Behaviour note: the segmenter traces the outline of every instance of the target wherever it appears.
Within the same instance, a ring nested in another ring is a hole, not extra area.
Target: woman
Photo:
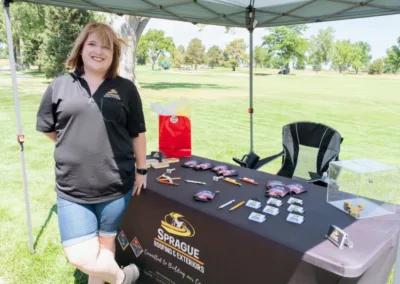
[[[99,23],[89,23],[77,38],[67,62],[73,72],[56,78],[48,87],[43,96],[37,116],[37,130],[43,133],[56,143],[54,153],[55,163],[58,218],[60,234],[65,254],[71,264],[89,275],[89,283],[134,283],[139,276],[138,268],[133,264],[120,269],[115,260],[115,238],[124,212],[132,195],[139,194],[146,184],[145,156],[146,152],[145,123],[140,95],[132,82],[117,75],[123,41],[115,33],[109,26]]]

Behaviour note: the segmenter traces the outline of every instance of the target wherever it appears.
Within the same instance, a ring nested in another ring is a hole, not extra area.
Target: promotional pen
[[[232,184],[234,184],[240,186],[243,184],[239,183],[232,179],[226,178],[223,180]]]
[[[185,180],[185,182],[197,184],[200,184],[205,185],[206,183],[205,182],[190,180]]]
[[[240,202],[240,203],[236,205],[229,209],[231,210],[228,211],[232,211],[243,205],[245,202],[246,201],[244,201]]]
[[[176,183],[172,183],[167,181],[161,181],[163,180],[159,181],[159,183],[170,185],[174,185],[177,186],[180,184]]]
[[[176,178],[169,178],[172,180],[179,180],[182,178],[178,177],[174,177]],[[162,178],[158,180],[162,181],[167,181],[170,179],[164,178]]]
[[[234,202],[236,201],[234,200],[232,200],[218,207],[218,209],[221,209],[233,203]]]
[[[240,180],[241,180],[248,183],[256,185],[259,185],[259,183],[254,181],[255,180],[251,179],[244,177],[245,178],[240,178]]]

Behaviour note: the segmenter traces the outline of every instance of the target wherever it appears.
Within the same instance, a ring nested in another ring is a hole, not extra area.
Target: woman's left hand
[[[132,195],[134,196],[135,194],[140,195],[141,190],[146,188],[147,184],[147,175],[142,175],[137,173],[135,174],[135,178],[134,189]]]

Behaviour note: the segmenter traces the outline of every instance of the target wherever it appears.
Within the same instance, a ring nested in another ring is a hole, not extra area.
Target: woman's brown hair
[[[119,64],[121,55],[121,50],[122,44],[126,44],[114,31],[109,25],[101,23],[96,22],[92,22],[87,24],[75,41],[73,48],[66,62],[67,66],[68,66],[73,70],[78,70],[82,73],[84,72],[82,59],[81,54],[84,44],[88,37],[92,33],[96,33],[102,44],[108,46],[112,49],[113,53],[113,57],[112,62],[105,76],[105,77],[110,79],[116,77],[118,73]]]

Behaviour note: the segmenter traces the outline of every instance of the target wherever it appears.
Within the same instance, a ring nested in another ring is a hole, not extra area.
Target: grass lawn
[[[295,121],[316,121],[330,125],[339,131],[345,139],[342,145],[341,159],[371,158],[400,168],[400,95],[400,77],[341,75],[334,73],[321,73],[295,72],[288,76],[278,76],[276,70],[256,69],[254,81],[254,149],[262,158],[281,151],[281,130],[283,125]],[[30,254],[29,248],[19,150],[16,140],[16,124],[10,75],[0,72],[0,186],[1,190],[0,215],[0,277],[7,283],[86,283],[86,276],[72,268],[67,262],[61,248],[55,209],[53,145],[47,137],[35,131],[36,114],[43,92],[50,81],[41,74],[31,72],[18,79],[18,88],[23,129],[25,136],[25,154],[35,248],[36,254]],[[190,101],[192,124],[193,154],[231,163],[232,157],[240,157],[249,151],[249,123],[248,106],[249,80],[246,70],[231,71],[227,69],[188,71],[151,71],[149,67],[138,66],[137,72],[147,125],[148,151],[157,150],[158,140],[157,116],[151,109],[150,103],[166,104],[181,97]],[[278,160],[263,169],[275,173],[279,166]]]

